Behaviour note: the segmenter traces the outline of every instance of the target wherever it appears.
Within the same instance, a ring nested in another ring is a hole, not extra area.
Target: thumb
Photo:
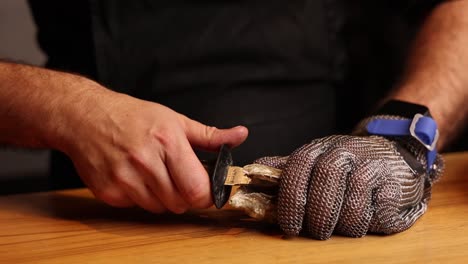
[[[207,126],[203,124],[185,117],[184,119],[185,131],[188,140],[193,147],[209,151],[217,151],[222,144],[226,144],[231,147],[235,147],[239,145],[245,141],[248,135],[248,129],[243,126],[238,126],[228,129],[220,129],[211,126]]]

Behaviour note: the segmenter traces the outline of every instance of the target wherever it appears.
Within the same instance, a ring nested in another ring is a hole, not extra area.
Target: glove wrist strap
[[[437,154],[436,145],[438,140],[439,134],[436,122],[431,117],[428,109],[424,106],[412,104],[400,101],[390,101],[379,111],[379,115],[390,115],[406,117],[402,119],[393,119],[382,117],[373,119],[366,125],[366,129],[369,134],[385,136],[411,136],[421,143],[427,149],[426,153],[427,171],[429,172],[433,167]],[[408,111],[418,111],[411,113]]]

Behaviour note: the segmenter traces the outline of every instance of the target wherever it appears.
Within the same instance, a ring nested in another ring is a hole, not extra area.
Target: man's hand
[[[406,230],[426,211],[431,192],[432,183],[439,177],[443,168],[443,161],[438,157],[436,161],[437,168],[428,173],[416,174],[408,165],[398,150],[396,143],[380,136],[331,136],[312,141],[293,152],[289,157],[266,157],[255,161],[262,164],[272,166],[283,170],[280,182],[277,217],[281,229],[288,235],[297,235],[304,228],[307,234],[317,239],[327,239],[334,233],[355,237],[361,237],[370,232],[389,234]],[[416,160],[425,165],[425,148],[417,143],[408,142]]]
[[[138,99],[111,91],[94,82],[82,77],[23,65],[0,63],[0,82],[0,121],[0,142],[29,147],[44,147],[57,149],[67,154],[73,161],[79,175],[96,196],[110,205],[122,207],[136,205],[153,212],[162,212],[167,209],[176,213],[182,213],[191,207],[203,208],[211,205],[210,185],[208,175],[194,153],[193,147],[215,152],[224,143],[234,147],[240,144],[246,139],[248,131],[244,126],[224,130],[206,126],[177,113],[162,105]]]
[[[72,159],[82,179],[98,198],[114,206],[130,206],[135,204],[147,210],[158,213],[168,209],[175,213],[185,212],[189,207],[204,208],[212,205],[208,175],[193,151],[192,147],[215,151],[223,144],[237,146],[246,139],[247,131],[245,127],[240,127],[224,130],[206,126],[177,113],[162,105],[136,99],[128,96],[107,91],[98,94],[90,93],[93,98],[88,98],[85,109],[77,109],[78,116],[74,115],[67,122],[72,122],[67,127],[68,134],[64,150]]]

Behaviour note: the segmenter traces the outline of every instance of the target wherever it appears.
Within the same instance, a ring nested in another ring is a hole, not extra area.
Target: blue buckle
[[[427,171],[429,172],[433,167],[437,154],[436,149],[436,145],[439,138],[439,133],[436,122],[430,117],[420,114],[416,114],[413,119],[404,119],[400,120],[386,119],[375,119],[369,122],[366,127],[369,134],[388,136],[406,136],[410,135],[417,140],[428,150],[426,154],[427,164]]]

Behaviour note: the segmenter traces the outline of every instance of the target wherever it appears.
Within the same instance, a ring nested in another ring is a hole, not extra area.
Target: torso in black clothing
[[[340,33],[344,21],[343,8],[338,1],[327,0],[219,1],[141,1],[61,1],[53,0],[45,1],[29,0],[39,29],[39,39],[41,46],[49,56],[48,66],[87,75],[112,89],[144,99],[158,102],[201,122],[218,127],[228,127],[241,124],[247,126],[250,131],[249,139],[233,153],[237,163],[245,163],[265,155],[286,155],[299,146],[315,138],[336,132],[336,111],[338,86],[345,71],[345,54]],[[52,161],[52,174],[61,177],[69,172],[71,165],[64,157],[54,154]]]

